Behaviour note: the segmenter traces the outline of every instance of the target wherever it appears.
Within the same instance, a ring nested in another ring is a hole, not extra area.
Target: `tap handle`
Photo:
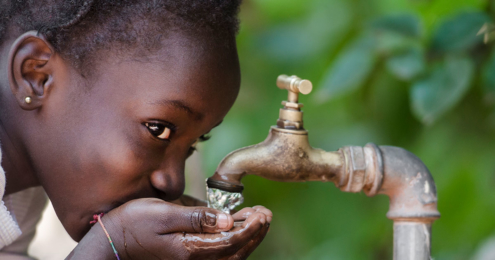
[[[294,75],[290,76],[284,75],[280,75],[277,79],[277,86],[281,89],[285,89],[297,94],[297,93],[308,94],[311,92],[313,87],[311,82],[309,80],[303,79],[300,78]]]

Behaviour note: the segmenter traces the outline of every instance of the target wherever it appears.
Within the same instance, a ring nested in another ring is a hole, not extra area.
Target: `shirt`
[[[0,165],[0,197],[2,199],[0,202],[0,259],[19,260],[23,260],[32,259],[27,254],[28,247],[35,234],[37,224],[41,218],[41,215],[47,203],[47,197],[42,187],[33,187],[4,197],[6,181],[5,171]],[[1,165],[1,150],[0,152],[0,163]]]

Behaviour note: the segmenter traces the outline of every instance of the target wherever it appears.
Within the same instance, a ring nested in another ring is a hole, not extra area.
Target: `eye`
[[[196,145],[200,142],[202,142],[206,141],[210,139],[210,136],[208,135],[203,135],[199,137],[193,144],[189,149],[187,157],[191,156],[194,152],[195,151],[197,151]]]
[[[201,136],[200,136],[197,142],[195,143],[199,142],[203,142],[207,141],[212,137],[208,134],[206,134]]]
[[[171,128],[165,125],[165,124],[154,122],[143,123],[148,129],[148,130],[151,134],[159,139],[164,140],[165,140],[169,139],[171,132]]]

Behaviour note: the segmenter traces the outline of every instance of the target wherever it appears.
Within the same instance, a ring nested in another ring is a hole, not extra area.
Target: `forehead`
[[[145,56],[133,56],[123,57],[111,52],[99,65],[99,73],[97,77],[97,84],[111,92],[117,93],[121,96],[150,103],[159,103],[163,100],[181,100],[196,111],[204,111],[218,114],[229,109],[235,100],[238,92],[240,81],[240,75],[236,47],[229,47],[224,44],[203,40],[187,39],[170,39],[165,41],[161,49]]]

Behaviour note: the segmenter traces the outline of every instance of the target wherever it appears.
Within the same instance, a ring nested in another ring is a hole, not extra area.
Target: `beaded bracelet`
[[[97,215],[95,214],[93,217],[94,220],[90,222],[90,224],[94,224],[97,222],[100,224],[108,239],[115,255],[117,259],[118,260],[120,260],[118,253],[112,241],[110,236],[107,231],[102,221],[101,222],[101,217],[105,214],[103,213]]]

